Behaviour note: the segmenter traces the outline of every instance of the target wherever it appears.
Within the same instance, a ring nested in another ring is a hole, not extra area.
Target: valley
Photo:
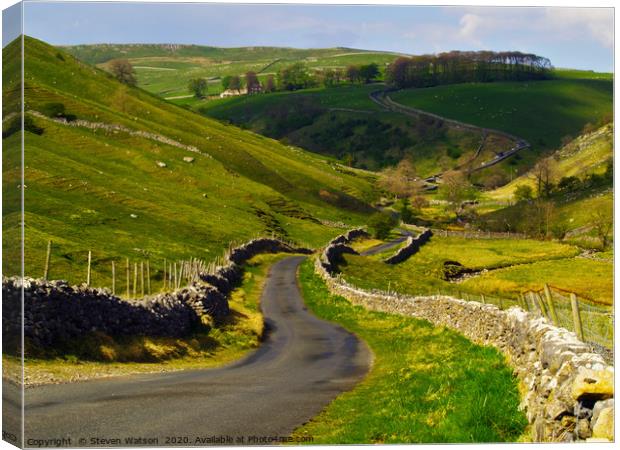
[[[482,51],[433,56],[447,65],[430,75],[417,68],[407,72],[420,87],[398,86],[398,64],[417,64],[427,56],[346,48],[224,47],[166,44],[111,44],[55,46],[25,35],[23,81],[20,70],[21,39],[3,48],[3,296],[15,301],[24,287],[52,304],[25,316],[24,340],[6,335],[3,356],[5,385],[16,400],[22,385],[28,386],[28,434],[58,429],[66,436],[83,432],[74,415],[87,416],[93,434],[103,429],[144,436],[155,426],[160,445],[175,428],[189,436],[206,423],[198,411],[218,410],[205,433],[273,435],[313,444],[493,442],[579,440],[573,411],[584,399],[556,400],[546,390],[546,377],[556,381],[558,397],[584,368],[614,366],[613,74],[497,62]],[[143,329],[160,330],[171,320],[191,324],[182,332],[108,333],[106,307],[128,316],[140,310]],[[52,334],[67,311],[52,306],[59,298],[102,323],[82,332],[85,320],[68,320],[67,333]],[[566,346],[572,373],[557,375],[565,361],[555,361]],[[7,305],[2,319],[22,317]],[[112,408],[92,408],[111,401],[110,390],[116,392]],[[550,418],[546,411],[562,406],[562,413]],[[22,350],[25,354],[25,380],[20,369]],[[485,69],[496,77],[478,81]],[[119,65],[131,69],[121,77]]]

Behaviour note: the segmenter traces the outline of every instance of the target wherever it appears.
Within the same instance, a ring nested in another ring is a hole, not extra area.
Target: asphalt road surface
[[[319,319],[306,310],[297,284],[296,271],[304,257],[293,256],[282,260],[273,266],[262,296],[262,308],[269,332],[265,341],[258,350],[236,363],[220,368],[161,374],[144,374],[57,385],[46,385],[25,390],[25,447],[32,447],[41,443],[37,440],[70,439],[61,446],[128,446],[127,438],[150,438],[149,446],[201,446],[222,443],[230,445],[251,444],[274,444],[269,438],[275,436],[284,437],[316,415],[339,394],[350,389],[364,377],[371,364],[371,353],[364,343],[340,327]],[[5,391],[5,407],[4,418],[16,425],[19,391],[14,389]],[[225,442],[213,442],[213,437],[219,437]],[[49,440],[46,447],[55,446]]]
[[[391,241],[381,244],[377,245],[366,250],[360,253],[361,255],[366,256],[374,255],[383,252],[392,248],[405,241],[408,237],[412,235],[412,233],[406,230],[401,229],[397,230],[401,233],[401,236]]]

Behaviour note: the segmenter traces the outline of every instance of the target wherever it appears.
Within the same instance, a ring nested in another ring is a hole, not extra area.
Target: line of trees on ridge
[[[515,81],[548,79],[551,74],[552,66],[549,59],[541,56],[514,51],[506,52],[480,51],[453,51],[432,55],[423,55],[408,57],[399,57],[387,67],[385,77],[388,84],[396,88],[427,87],[445,84],[472,82]]]

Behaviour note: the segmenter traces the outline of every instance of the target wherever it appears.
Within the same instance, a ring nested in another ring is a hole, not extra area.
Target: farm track
[[[499,163],[520,151],[531,146],[526,140],[503,131],[494,129],[481,127],[471,124],[448,118],[432,113],[400,104],[391,99],[388,94],[389,90],[378,90],[370,93],[369,98],[375,103],[386,110],[402,114],[416,118],[423,116],[432,118],[436,120],[440,120],[455,128],[474,131],[482,134],[482,142],[476,151],[475,155],[468,163],[473,162],[480,154],[486,138],[490,134],[495,134],[506,138],[516,143],[509,150],[497,153],[495,157],[490,160],[482,162],[480,165],[472,169],[472,172],[481,170],[490,167]],[[442,173],[431,176],[430,178],[440,178]]]
[[[363,256],[370,256],[378,254],[388,250],[395,247],[406,240],[410,236],[412,236],[412,233],[406,230],[400,229],[399,230],[402,236],[386,243],[380,244],[364,251],[360,253]]]
[[[292,256],[282,260],[272,266],[261,300],[268,335],[259,349],[240,361],[221,368],[158,374],[146,374],[103,379],[67,384],[39,386],[25,390],[26,439],[72,438],[70,446],[126,446],[125,437],[157,438],[156,446],[195,446],[214,445],[195,439],[216,436],[246,437],[251,436],[289,436],[293,431],[316,415],[339,394],[350,389],[364,377],[371,364],[371,353],[365,344],[341,327],[319,319],[306,310],[297,282],[297,270],[304,257]],[[4,418],[6,429],[19,430],[20,407],[20,393],[17,387],[4,383]],[[90,441],[97,437],[108,439],[120,439],[120,443]]]

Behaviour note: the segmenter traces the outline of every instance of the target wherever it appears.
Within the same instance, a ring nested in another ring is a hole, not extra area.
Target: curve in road
[[[279,261],[272,267],[262,295],[261,304],[268,331],[266,340],[258,350],[237,363],[216,369],[128,376],[66,384],[41,386],[25,390],[25,439],[38,439],[71,438],[71,446],[111,446],[126,445],[125,437],[140,437],[158,440],[153,445],[214,445],[203,438],[222,436],[233,439],[226,444],[240,444],[237,439],[243,437],[245,444],[258,444],[271,442],[247,442],[250,436],[286,436],[317,414],[339,394],[350,389],[364,377],[371,364],[371,352],[363,342],[339,326],[319,319],[306,310],[297,283],[297,268],[304,257],[294,256]],[[6,392],[5,415],[19,414],[18,390],[14,388],[13,392]]]
[[[363,256],[368,256],[375,255],[382,252],[386,251],[394,247],[403,242],[410,236],[413,234],[407,230],[401,229],[397,229],[401,234],[401,236],[391,241],[381,244],[379,244],[364,251],[360,253]]]

